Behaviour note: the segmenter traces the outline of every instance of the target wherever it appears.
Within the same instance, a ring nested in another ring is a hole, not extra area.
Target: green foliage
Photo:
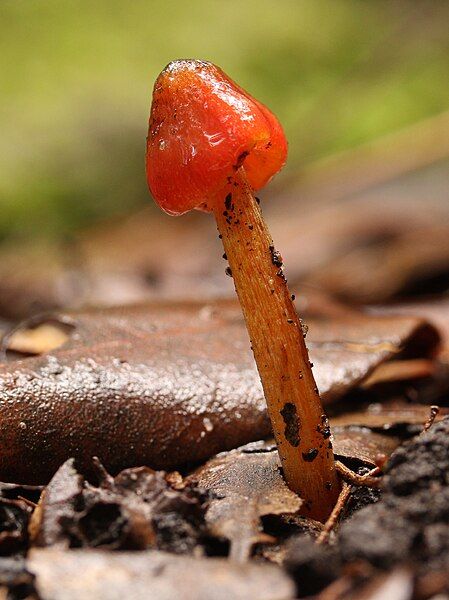
[[[0,110],[0,237],[21,231],[62,235],[103,216],[137,207],[148,202],[143,165],[143,156],[152,83],[162,67],[173,58],[194,57],[209,59],[222,66],[230,75],[274,110],[283,122],[290,141],[290,169],[369,140],[446,109],[449,104],[449,39],[447,32],[449,5],[443,2],[407,2],[344,0],[144,0],[2,0],[0,7],[0,87],[3,101]]]

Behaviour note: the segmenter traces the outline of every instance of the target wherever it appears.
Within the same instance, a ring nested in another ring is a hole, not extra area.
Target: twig
[[[363,486],[375,488],[379,488],[382,480],[375,476],[381,473],[381,469],[377,466],[365,475],[359,475],[347,467],[340,461],[336,461],[336,469],[339,474],[343,480],[352,485],[357,486]]]
[[[17,499],[23,502],[27,505],[34,509],[37,507],[37,503],[34,502],[25,497],[18,495]]]
[[[351,493],[351,487],[347,482],[343,482],[342,488],[337,501],[329,517],[324,525],[323,529],[320,534],[316,540],[316,544],[322,544],[328,541],[329,536],[338,521],[341,514]]]
[[[317,545],[327,542],[330,534],[335,527],[348,500],[351,493],[351,486],[363,486],[375,488],[379,488],[382,480],[375,476],[382,472],[380,467],[375,467],[367,475],[359,475],[347,467],[341,461],[336,461],[335,465],[337,472],[343,480],[342,488],[336,503],[319,536],[316,541]]]

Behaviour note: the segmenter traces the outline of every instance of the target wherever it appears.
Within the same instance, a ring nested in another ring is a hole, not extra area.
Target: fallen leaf
[[[31,505],[37,503],[43,488],[42,486],[38,486],[18,484],[4,482],[0,482],[0,498],[13,499],[13,500],[22,499],[29,502]]]
[[[283,255],[292,286],[302,289],[307,279],[319,278],[323,285],[350,299],[380,301],[402,291],[421,292],[423,287],[448,281],[448,238],[447,165],[443,163],[402,176],[391,172],[381,181],[376,177],[397,160],[385,160],[385,150],[382,163],[366,170],[365,157],[345,166],[337,175],[328,161],[307,173],[301,172],[300,184],[282,192],[276,184],[266,194],[276,194],[276,202],[264,202],[263,208],[275,241]],[[17,243],[2,248],[0,264],[0,314],[15,318],[28,316],[36,310],[99,304],[122,304],[160,297],[182,298],[193,293],[202,298],[234,294],[231,280],[224,276],[221,242],[217,239],[212,220],[192,211],[177,221],[148,208],[131,215],[110,219],[75,236],[69,244],[60,242],[52,246],[33,243],[24,248],[17,248]]]
[[[0,482],[0,556],[24,554],[28,548],[29,538],[29,523],[35,504],[39,498],[42,488],[37,486],[26,486]],[[13,587],[13,579],[17,586],[25,586],[25,579],[18,574],[17,565],[5,559],[0,559],[0,586],[6,586]]]
[[[45,545],[49,540],[54,545],[68,546],[71,542],[68,537],[67,525],[71,523],[78,510],[82,505],[83,479],[73,466],[73,459],[65,462],[58,470],[52,479],[42,492],[40,500],[33,514],[30,526],[30,530],[32,542],[38,545]]]
[[[15,319],[26,318],[38,312],[55,309],[61,306],[61,302],[67,302],[72,295],[78,296],[77,290],[80,285],[77,277],[73,272],[73,265],[68,264],[67,255],[71,252],[63,244],[37,243],[22,244],[18,246],[16,242],[1,247],[0,275],[0,316],[9,319]]]
[[[18,556],[12,557],[0,557],[0,598],[3,600],[8,600],[11,598],[28,598],[31,600],[33,591],[32,580],[32,575],[26,569],[26,563],[24,557]]]
[[[277,566],[249,563],[241,565],[223,559],[182,557],[157,551],[112,553],[98,550],[84,551],[74,550],[66,551],[55,549],[36,549],[31,551],[27,566],[35,578],[35,586],[41,600],[121,600],[125,598],[132,600],[147,600],[151,598],[162,600],[246,600],[253,598],[260,600],[292,600],[296,595],[294,582]]]
[[[395,382],[405,382],[413,380],[417,380],[431,377],[435,375],[437,371],[437,366],[434,360],[426,359],[411,359],[409,360],[394,360],[381,364],[363,381],[362,388],[369,389],[379,385]]]
[[[377,243],[359,246],[321,268],[310,274],[307,281],[328,292],[346,300],[364,303],[383,302],[400,294],[404,296],[412,295],[427,285],[430,292],[434,289],[431,282],[439,282],[440,289],[449,289],[449,225],[446,223],[404,232],[391,232]]]
[[[225,276],[225,264],[222,258],[223,249],[212,220],[194,211],[177,220],[169,218],[164,214],[157,214],[150,208],[141,210],[124,218],[114,219],[81,232],[77,238],[77,248],[82,258],[80,264],[86,284],[89,304],[118,304],[147,301],[151,299],[190,299],[234,296],[234,288],[231,279]]]
[[[79,547],[101,547],[111,549],[138,549],[156,548],[177,553],[192,552],[198,543],[203,531],[203,498],[201,494],[187,485],[180,485],[175,489],[164,472],[157,472],[145,467],[124,470],[113,479],[97,461],[97,469],[101,481],[97,487],[89,483],[75,470],[72,459],[62,465],[45,489],[31,520],[30,528],[33,544],[38,546]]]
[[[36,355],[46,353],[58,348],[70,340],[70,334],[71,324],[60,320],[52,320],[49,318],[42,323],[39,319],[35,326],[32,319],[27,320],[26,324],[22,323],[17,329],[12,329],[3,340],[3,350],[7,349],[9,353],[14,353],[18,355]]]
[[[347,596],[348,600],[384,600],[388,598],[399,600],[411,600],[414,596],[414,576],[411,570],[404,567],[398,567],[386,574],[379,574],[371,581],[361,589],[357,589]],[[354,582],[355,586],[358,583]]]
[[[288,488],[280,472],[280,462],[277,452],[246,452],[240,449],[214,457],[187,479],[218,497],[211,500],[206,515],[206,522],[212,535],[231,541],[230,557],[239,562],[247,560],[255,543],[267,541],[268,536],[264,533],[260,518],[267,515],[294,514],[298,512],[303,502],[301,498]]]
[[[400,293],[418,293],[448,284],[448,244],[449,214],[447,197],[448,171],[446,161],[416,170],[416,164],[406,174],[402,169],[406,152],[404,148],[400,159],[388,140],[374,165],[367,170],[371,149],[363,148],[342,167],[333,168],[341,161],[323,161],[321,166],[301,175],[299,184],[287,190],[277,201],[272,232],[275,240],[282,240],[282,252],[287,266],[291,265],[290,279],[295,282],[319,280],[326,290],[331,290],[352,301],[382,301]],[[387,152],[391,151],[391,160],[384,160]]]
[[[162,298],[209,298],[234,294],[232,282],[224,273],[221,243],[210,219],[193,212],[178,220],[171,219],[163,214],[157,214],[150,208],[128,216],[108,220],[78,234],[67,244],[65,240],[45,243],[33,241],[19,246],[15,243],[0,246],[0,316],[9,319],[27,318],[43,311],[99,305],[103,306],[122,305]]]
[[[386,404],[376,403],[370,404],[364,411],[349,411],[337,416],[332,417],[330,420],[332,426],[354,426],[365,427],[376,430],[389,430],[406,425],[421,425],[423,427],[430,415],[430,406],[398,402],[391,404]],[[441,420],[449,411],[449,409],[442,407],[436,417],[435,421]]]
[[[392,452],[396,449],[400,442],[400,438],[373,432],[366,428],[349,426],[351,427],[332,427],[334,439],[333,445],[335,457],[339,459],[359,462],[362,466],[375,467],[380,456],[388,458]]]
[[[281,473],[279,456],[274,441],[259,441],[219,455],[211,459],[189,476],[186,480],[213,494],[213,498],[209,503],[206,513],[206,522],[212,535],[229,540],[231,544],[230,557],[238,561],[244,561],[248,559],[255,544],[265,542],[275,542],[275,539],[270,539],[264,531],[261,519],[268,515],[296,515],[300,510],[303,500],[287,487]],[[333,445],[336,458],[349,463],[354,467],[362,466],[373,468],[379,455],[388,457],[399,444],[399,439],[375,433],[365,428],[344,428],[340,427],[333,430]]]
[[[406,316],[413,315],[424,319],[430,323],[436,328],[440,335],[441,343],[438,349],[438,357],[445,365],[449,364],[449,298],[445,296],[437,298],[432,298],[422,301],[418,301],[407,303],[395,304],[384,306],[376,306],[369,308],[373,314]]]
[[[28,533],[27,529],[29,519],[32,509],[28,503],[20,499],[14,500],[0,497],[0,555],[11,555],[26,550],[28,539]]]
[[[98,456],[109,471],[115,473],[128,466],[143,464],[156,468],[176,468],[269,435],[270,427],[261,386],[238,303],[233,300],[212,303],[167,303],[66,314],[50,317],[70,326],[70,340],[50,353],[19,360],[11,358],[0,366],[0,416],[4,425],[0,433],[0,478],[16,482],[45,483],[66,459],[73,456],[82,472],[89,472],[92,456]],[[340,316],[320,314],[318,304],[308,322],[310,329],[308,340],[318,385],[325,403],[334,401],[365,378],[375,366],[396,354],[401,348],[414,346],[424,339],[432,346],[436,340],[435,332],[421,321],[411,318],[378,318],[342,310]],[[3,342],[8,349],[8,335]]]

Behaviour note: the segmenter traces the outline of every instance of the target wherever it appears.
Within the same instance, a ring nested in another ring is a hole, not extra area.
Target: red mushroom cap
[[[209,62],[194,60],[178,60],[170,63],[161,73],[157,79],[154,87],[147,142],[146,163],[148,184],[155,201],[169,214],[178,215],[195,208],[211,210],[211,206],[237,168],[243,165],[250,185],[255,190],[262,188],[284,165],[287,153],[287,142],[280,123],[270,110],[247,93],[228,77],[221,69]]]

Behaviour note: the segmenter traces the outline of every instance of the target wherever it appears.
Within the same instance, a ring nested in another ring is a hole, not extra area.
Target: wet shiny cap
[[[215,202],[237,169],[243,165],[250,185],[255,190],[262,188],[284,165],[287,153],[287,142],[280,123],[269,109],[252,97],[234,82],[220,69],[212,63],[198,60],[178,60],[170,63],[161,73],[155,83],[149,123],[146,157],[147,180],[151,193],[158,204],[169,214],[178,215],[193,209],[212,210]]]

